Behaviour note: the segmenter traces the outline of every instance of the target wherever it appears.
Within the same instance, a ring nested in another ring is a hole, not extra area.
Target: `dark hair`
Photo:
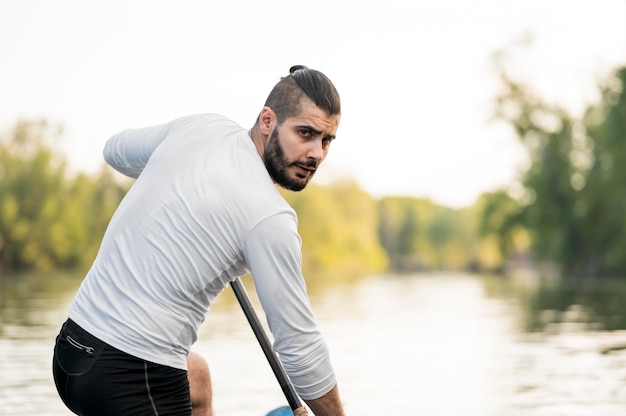
[[[341,113],[339,94],[331,81],[322,72],[300,65],[290,67],[290,75],[282,78],[275,86],[270,93],[264,105],[273,109],[276,114],[278,123],[280,124],[290,117],[299,114],[301,110],[301,99],[306,96],[309,99],[318,107],[324,111],[329,115],[336,115]]]

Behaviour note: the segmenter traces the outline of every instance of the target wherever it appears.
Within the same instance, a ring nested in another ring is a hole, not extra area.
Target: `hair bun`
[[[306,66],[302,65],[294,65],[289,69],[289,73],[292,74],[299,70],[306,70],[310,69]]]

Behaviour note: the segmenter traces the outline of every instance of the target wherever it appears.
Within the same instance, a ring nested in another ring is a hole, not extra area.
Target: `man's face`
[[[267,169],[274,182],[287,189],[297,191],[304,189],[313,176],[315,172],[327,155],[331,141],[334,139],[339,122],[340,115],[329,116],[309,100],[304,100],[302,104],[302,112],[298,115],[289,118],[272,130],[265,147],[264,159]]]

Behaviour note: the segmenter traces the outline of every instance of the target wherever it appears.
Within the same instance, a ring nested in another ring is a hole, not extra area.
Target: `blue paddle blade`
[[[293,416],[293,413],[289,406],[285,406],[274,409],[265,415],[267,416]]]

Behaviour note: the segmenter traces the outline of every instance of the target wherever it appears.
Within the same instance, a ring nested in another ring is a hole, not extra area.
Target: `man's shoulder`
[[[173,119],[170,124],[182,126],[191,125],[220,125],[229,126],[237,128],[241,128],[241,126],[237,123],[226,116],[216,113],[200,113],[196,114],[188,115]]]

